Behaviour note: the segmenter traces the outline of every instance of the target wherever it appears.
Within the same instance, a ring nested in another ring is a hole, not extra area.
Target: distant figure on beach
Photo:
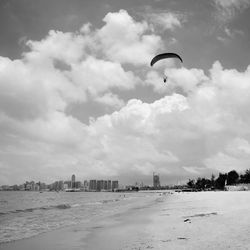
[[[166,75],[164,78],[164,83],[166,83],[168,78],[167,77]]]

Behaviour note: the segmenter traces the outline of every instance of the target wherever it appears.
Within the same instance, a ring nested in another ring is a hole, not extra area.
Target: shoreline
[[[155,196],[155,203],[150,202],[143,204],[138,204],[127,211],[103,218],[99,221],[96,221],[90,225],[81,225],[73,226],[45,233],[31,238],[19,240],[13,242],[1,244],[0,249],[7,250],[52,249],[56,250],[63,249],[85,249],[90,250],[99,249],[108,250],[149,249],[226,249],[230,248],[235,249],[250,249],[250,241],[248,237],[250,233],[249,223],[250,219],[250,192],[230,192],[225,192],[178,193]]]
[[[104,230],[97,230],[89,234],[87,242],[86,249],[91,250],[98,249],[109,250],[122,249],[120,250],[139,249],[198,249],[250,249],[250,241],[248,238],[250,231],[249,227],[250,215],[250,192],[203,192],[199,193],[183,193],[175,194],[159,201],[156,205],[138,213],[132,213],[124,215],[118,222],[110,226]],[[241,216],[245,216],[244,220]]]
[[[159,194],[155,193],[156,194],[151,196],[145,197],[138,197],[136,202],[134,202],[135,197],[129,197],[127,201],[122,199],[121,202],[126,202],[125,206],[119,211],[115,211],[113,214],[109,213],[108,214],[98,215],[88,222],[76,224],[77,225],[70,225],[38,234],[26,238],[5,242],[0,243],[0,249],[9,250],[15,249],[20,250],[34,249],[38,250],[43,249],[71,249],[73,244],[76,249],[82,249],[84,248],[87,235],[96,230],[100,228],[100,223],[103,223],[107,225],[115,218],[122,216],[131,210],[136,209],[142,205],[138,201],[142,203],[144,207],[149,206],[154,203],[154,201]],[[74,244],[75,241],[78,244]]]

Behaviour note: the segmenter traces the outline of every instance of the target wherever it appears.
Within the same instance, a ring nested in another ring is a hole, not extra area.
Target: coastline
[[[98,249],[109,250],[122,249],[120,250],[139,249],[193,249],[250,249],[250,242],[249,237],[250,231],[249,227],[250,215],[250,192],[202,192],[198,193],[181,193],[167,196],[167,199],[163,199],[147,210],[140,211],[123,216],[119,222],[104,230],[97,230],[91,233],[88,237],[86,249],[91,250]]]
[[[30,238],[2,244],[0,245],[0,249],[7,250],[52,249],[56,250],[63,249],[85,249],[89,250],[104,249],[115,250],[119,249],[123,250],[134,249],[240,249],[250,249],[250,242],[249,238],[250,230],[249,226],[250,216],[250,192],[209,192],[187,193],[178,193],[163,195],[159,194],[155,196],[155,201],[137,205],[127,211],[103,218],[89,225],[82,225],[72,226],[62,229],[49,232]]]

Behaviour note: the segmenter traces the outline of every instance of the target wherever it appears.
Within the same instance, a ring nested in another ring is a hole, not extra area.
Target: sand
[[[125,213],[117,214],[113,216],[105,218],[91,225],[80,225],[50,232],[32,238],[4,244],[0,245],[0,249],[10,250],[49,249],[59,250],[63,249],[112,250],[149,249],[250,249],[250,192],[209,192],[187,193],[176,193],[163,195],[157,194],[156,200],[153,204],[145,206],[138,205]]]

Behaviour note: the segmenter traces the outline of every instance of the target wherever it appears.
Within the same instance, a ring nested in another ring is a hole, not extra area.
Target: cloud
[[[108,13],[103,20],[106,24],[97,32],[97,37],[101,44],[103,52],[107,57],[108,59],[120,62],[121,63],[128,63],[136,65],[144,65],[148,63],[149,59],[153,57],[156,52],[156,50],[162,47],[162,42],[160,36],[152,34],[147,34],[149,31],[149,27],[146,21],[138,22],[134,21],[132,17],[125,10],[121,10],[117,13]]]
[[[180,88],[186,93],[190,92],[188,91],[193,91],[199,85],[208,80],[208,77],[205,75],[203,70],[194,68],[192,69],[187,69],[183,67],[181,68],[174,68],[170,67],[165,69],[164,75],[159,73],[164,71],[164,69],[160,68],[159,70],[155,71],[152,70],[147,73],[146,84],[151,85],[152,85],[155,91],[160,93],[165,91],[168,90],[175,90],[176,88]],[[167,89],[165,85],[159,83],[163,82],[163,77],[167,77],[167,83],[168,87]]]
[[[162,123],[158,124],[159,120],[164,116],[170,114],[175,110],[177,111],[187,108],[182,96],[174,96],[172,97],[168,97],[150,104],[144,103],[138,100],[130,100],[128,104],[119,111],[117,111],[110,115],[106,115],[95,120],[90,125],[91,131],[93,131],[92,140],[99,141],[94,149],[94,153],[99,150],[103,153],[98,154],[103,164],[104,168],[112,169],[115,174],[129,172],[139,175],[148,172],[147,167],[157,169],[162,167],[162,164],[175,163],[179,161],[178,157],[175,156],[173,152],[164,148],[160,148],[158,143],[150,140],[153,138],[157,138],[161,129]],[[142,172],[139,171],[141,168]]]
[[[193,166],[183,166],[183,169],[189,173],[193,175],[198,176],[196,175],[200,176],[204,170],[204,168],[197,167]]]
[[[186,93],[190,91],[193,91],[195,87],[196,87],[203,82],[208,80],[208,77],[205,75],[203,70],[192,68],[194,69],[178,68],[169,68],[171,69],[166,69],[165,74],[168,78],[168,83],[169,81],[170,86],[174,87],[175,86],[181,87]]]
[[[246,171],[248,164],[249,166],[250,161],[249,159],[247,160],[242,160],[238,158],[233,157],[229,155],[219,152],[219,153],[210,158],[206,159],[204,162],[207,167],[218,170],[218,171],[223,173],[227,173],[232,170],[235,170],[239,172],[244,172],[245,169]]]
[[[181,113],[179,120],[175,116],[173,124],[168,123],[173,130],[168,139],[175,141],[171,136],[173,134],[182,139],[183,145],[174,153],[179,156],[180,162],[184,161],[185,170],[194,174],[197,169],[204,174],[214,171],[229,171],[233,169],[240,171],[248,168],[250,159],[249,154],[249,140],[248,136],[249,112],[249,87],[250,72],[248,67],[245,72],[240,72],[234,69],[224,69],[219,62],[215,62],[210,71],[210,74],[206,76],[202,70],[181,68],[179,69],[171,69],[168,71],[169,77],[168,87],[170,88],[175,85],[181,87],[187,95],[187,99],[188,109]],[[191,148],[183,146],[188,142],[188,145],[193,140]],[[195,165],[198,167],[189,167],[186,162],[189,162],[191,166]],[[184,152],[179,149],[183,147]],[[197,156],[200,160],[195,160]]]
[[[92,143],[91,130],[71,113],[66,111],[70,105],[87,105],[90,101],[100,103],[105,107],[118,110],[126,104],[118,94],[113,92],[119,90],[131,90],[140,82],[140,78],[131,71],[126,71],[121,63],[143,64],[155,53],[155,49],[161,44],[161,38],[151,33],[146,21],[136,22],[126,11],[122,10],[116,13],[110,13],[105,16],[103,28],[96,29],[89,23],[83,25],[79,32],[64,32],[51,30],[45,38],[39,41],[27,40],[26,45],[29,50],[23,53],[22,59],[12,60],[0,56],[0,123],[1,153],[6,157],[3,163],[4,167],[8,165],[11,173],[7,178],[12,178],[22,167],[24,176],[31,171],[32,165],[37,167],[37,171],[44,177],[47,170],[51,167],[51,172],[54,177],[58,171],[57,166],[67,172],[66,166],[77,167],[79,162],[84,163],[89,166],[93,164],[98,169],[102,166],[101,162],[92,158],[81,156],[81,150],[86,153],[89,146],[93,144],[92,151],[96,152],[95,148],[98,148],[98,143]],[[103,168],[102,172],[109,173],[109,168]],[[88,144],[80,143],[85,137]],[[26,158],[32,152],[33,157]],[[46,164],[43,159],[49,159]]]
[[[169,177],[171,183],[171,176],[178,175],[180,179],[190,178],[191,173],[196,176],[200,174],[209,175],[213,172],[235,170],[242,171],[249,166],[250,155],[248,133],[250,122],[249,115],[249,84],[250,72],[249,68],[244,72],[239,72],[234,69],[224,69],[219,62],[215,62],[207,77],[202,70],[181,68],[180,71],[173,71],[171,76],[179,86],[188,91],[186,96],[177,94],[166,96],[152,103],[145,103],[138,99],[133,99],[123,104],[115,94],[107,93],[102,96],[96,96],[96,101],[109,105],[122,105],[120,109],[112,113],[91,120],[89,125],[85,125],[72,116],[66,116],[64,112],[49,109],[45,116],[27,119],[20,121],[14,117],[8,117],[2,113],[1,120],[1,154],[12,158],[12,165],[7,161],[11,173],[17,173],[18,169],[16,160],[18,155],[18,164],[26,172],[34,163],[43,177],[49,170],[51,177],[55,178],[59,170],[66,176],[73,172],[89,177],[124,176],[130,175],[134,178],[151,175],[151,171],[157,171]],[[46,164],[43,159],[47,159]]]
[[[119,109],[125,105],[124,101],[117,96],[117,95],[111,93],[107,93],[102,96],[96,98],[95,101],[99,103],[107,105],[113,107],[115,107],[115,109]]]
[[[223,36],[218,36],[217,39],[225,44],[236,38],[241,37],[245,36],[244,35],[244,32],[242,30],[236,29],[231,29],[227,27],[225,27],[224,30],[224,34],[221,35]]]
[[[215,16],[218,21],[222,23],[230,22],[237,14],[237,12],[240,12],[244,10],[250,6],[250,1],[248,0],[213,0],[213,1],[218,12],[217,12]]]
[[[185,18],[184,15],[179,14],[172,12],[162,12],[160,13],[148,13],[146,17],[148,18],[149,22],[150,23],[164,31],[169,30],[173,31],[174,29],[182,27],[183,22],[185,22]]]
[[[236,138],[230,142],[227,146],[225,150],[230,154],[236,157],[241,158],[248,158],[250,155],[250,143],[246,140],[242,138]]]
[[[49,112],[58,111],[64,111],[70,103],[86,103],[90,98],[98,100],[109,93],[111,88],[124,89],[133,89],[140,79],[130,71],[125,71],[119,62],[110,60],[106,58],[98,58],[98,53],[103,52],[107,52],[105,46],[100,48],[101,41],[97,39],[103,39],[98,34],[105,34],[103,30],[90,31],[92,25],[86,24],[81,30],[82,33],[65,33],[51,30],[46,38],[39,41],[32,41],[30,40],[26,43],[30,50],[24,53],[22,59],[12,60],[2,57],[0,58],[1,98],[0,100],[2,112],[10,116],[21,119],[33,119]],[[139,43],[144,31],[142,31],[137,36],[135,43]],[[124,44],[122,48],[118,41],[121,50],[127,50],[131,44]],[[132,18],[127,14],[131,21],[126,27],[135,25]],[[140,50],[141,55],[145,57],[144,51]],[[123,16],[123,12],[116,14]],[[113,46],[117,46],[114,40]],[[118,28],[117,33],[121,33]],[[110,101],[105,103],[110,105]]]
[[[23,55],[29,61],[35,62],[41,66],[43,62],[48,62],[53,59],[58,59],[66,62],[70,65],[77,62],[84,56],[85,50],[87,46],[88,40],[83,36],[78,34],[67,32],[69,33],[64,33],[60,31],[51,30],[46,38],[40,41],[36,41],[28,40],[27,45],[31,50]]]
[[[242,9],[242,8],[244,9],[248,7],[250,3],[249,0],[214,0],[215,3],[217,7],[220,7],[225,9],[228,8]]]
[[[198,172],[210,176],[212,172],[228,171],[232,168],[241,171],[249,167],[250,87],[250,66],[243,72],[233,69],[224,69],[220,62],[215,62],[207,74],[200,68],[169,68],[165,73],[168,77],[167,85],[162,84],[161,68],[150,68],[146,64],[157,46],[161,46],[161,38],[152,34],[147,21],[135,21],[125,10],[105,15],[103,26],[99,30],[87,23],[79,32],[71,33],[52,31],[42,41],[28,41],[29,51],[24,53],[22,58],[14,60],[0,56],[0,145],[2,182],[22,182],[29,178],[48,182],[61,178],[65,179],[73,173],[82,178],[122,178],[126,183],[136,179],[151,178],[152,171],[160,172],[163,183],[174,183],[173,176],[183,180]],[[91,117],[88,124],[83,123],[76,114],[68,109],[72,105],[79,105],[79,113],[85,115],[81,107],[87,109],[92,101],[113,112]],[[141,94],[136,88],[139,84],[142,91],[154,91],[165,95],[159,95],[158,99],[149,103],[140,100]],[[122,91],[133,94],[134,99],[123,99]],[[145,83],[141,80],[145,73]]]
[[[74,65],[71,72],[67,73],[67,75],[76,86],[79,86],[92,95],[95,96],[106,91],[111,88],[115,87],[119,89],[133,89],[139,79],[130,71],[124,71],[124,68],[118,63],[104,60],[95,58],[95,57],[90,56],[85,60],[78,64]]]

